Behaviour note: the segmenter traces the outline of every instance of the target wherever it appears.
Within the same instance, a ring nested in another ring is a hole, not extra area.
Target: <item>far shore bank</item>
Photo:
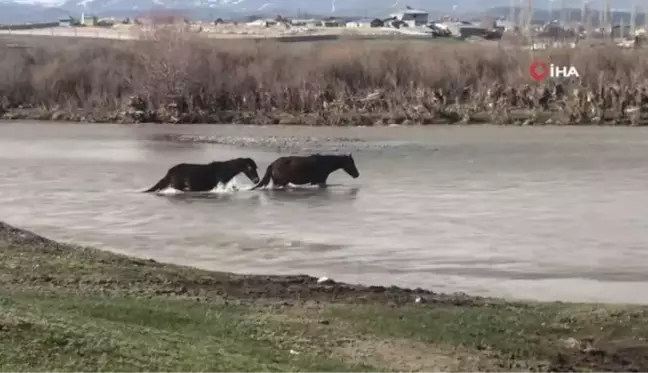
[[[114,254],[109,252],[57,242],[0,222],[0,366],[3,370],[150,371],[266,371],[271,370],[338,371],[648,371],[648,306],[523,302],[469,296],[464,294],[439,294],[427,290],[345,284],[306,276],[243,275],[203,270]]]
[[[165,109],[148,111],[134,110],[123,110],[113,111],[109,109],[86,112],[79,110],[69,110],[38,108],[17,108],[0,111],[0,121],[18,121],[23,120],[49,122],[66,122],[106,124],[152,124],[259,125],[263,126],[274,125],[343,127],[355,126],[376,127],[397,125],[402,126],[475,125],[520,126],[596,126],[641,127],[648,126],[648,117],[635,120],[629,117],[619,118],[612,112],[605,113],[604,117],[584,122],[576,122],[567,117],[564,112],[519,109],[510,111],[506,122],[502,122],[500,117],[487,112],[473,113],[467,116],[462,116],[460,107],[455,110],[410,119],[406,116],[387,112],[359,113],[346,113],[342,115],[332,115],[325,113],[287,113],[231,112],[209,113],[201,111],[178,114]]]
[[[24,41],[20,48],[0,42],[0,74],[8,77],[0,83],[0,119],[49,120],[107,123],[188,123],[290,124],[318,126],[353,126],[460,124],[533,125],[584,125],[645,126],[648,122],[648,49],[624,49],[609,45],[595,48],[554,49],[533,52],[467,43],[431,43],[412,41],[347,41],[284,43],[274,41],[208,40],[190,34],[165,30],[155,30],[135,44],[126,42],[53,39]],[[529,74],[530,63],[537,60],[577,69],[578,76],[534,81]]]

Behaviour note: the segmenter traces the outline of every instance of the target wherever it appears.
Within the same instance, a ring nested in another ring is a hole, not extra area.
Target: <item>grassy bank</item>
[[[122,256],[91,249],[60,244],[0,222],[0,366],[1,370],[150,371],[257,371],[261,370],[354,371],[392,371],[447,370],[454,371],[545,370],[644,371],[648,368],[648,311],[647,307],[552,303],[515,303],[457,295],[442,295],[426,291],[329,283],[320,284],[309,276],[250,276],[211,272]],[[423,297],[424,303],[415,302],[416,297]]]
[[[6,119],[32,119],[130,123],[137,122],[356,125],[460,123],[535,124],[593,124],[644,125],[648,116],[648,49],[622,50],[615,47],[592,47],[534,52],[502,49],[490,45],[429,43],[417,41],[388,42],[344,41],[321,43],[290,43],[219,40],[207,40],[191,34],[158,30],[142,41],[72,41],[66,38],[48,38],[46,44],[34,37],[25,48],[0,42],[0,116]],[[558,65],[574,65],[581,78],[559,83],[536,83],[529,76],[528,68],[532,59],[542,59]]]

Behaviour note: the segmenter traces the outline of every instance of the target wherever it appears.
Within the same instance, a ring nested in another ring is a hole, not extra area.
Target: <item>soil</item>
[[[598,348],[585,351],[561,352],[556,358],[548,370],[558,372],[573,372],[586,370],[595,371],[617,372],[621,371],[626,372],[644,372],[648,371],[648,346],[642,345],[643,346],[616,348],[612,346]]]
[[[73,250],[86,256],[91,251],[106,257],[99,260],[102,264],[96,274],[106,273],[111,279],[97,279],[97,283],[103,288],[119,289],[129,286],[130,279],[137,274],[129,270],[140,268],[144,270],[169,269],[167,278],[151,277],[144,280],[143,292],[148,287],[157,295],[194,296],[214,298],[249,300],[297,301],[372,303],[380,303],[398,305],[415,303],[419,297],[419,302],[455,305],[483,304],[488,299],[460,294],[439,294],[428,290],[403,288],[394,286],[390,287],[347,284],[328,279],[320,282],[318,278],[306,275],[244,275],[218,272],[204,271],[187,267],[173,266],[194,272],[195,276],[188,276],[184,273],[170,270],[171,266],[151,260],[139,259],[114,254],[104,255],[98,250],[60,243],[30,232],[0,222],[0,247],[5,242],[10,247],[26,247],[41,251],[40,255],[46,254],[63,255]],[[40,274],[35,270],[30,277],[16,279],[21,285],[34,284],[44,281],[54,285],[64,282],[66,286],[83,285],[88,286],[91,279],[71,274],[60,278],[54,274]]]

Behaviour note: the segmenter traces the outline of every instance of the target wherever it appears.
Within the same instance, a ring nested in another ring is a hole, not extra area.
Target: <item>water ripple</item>
[[[648,303],[645,268],[648,264],[645,207],[648,203],[648,164],[645,159],[648,131],[587,129],[392,129],[251,128],[243,127],[96,126],[16,123],[0,125],[0,205],[4,221],[58,239],[96,246],[115,251],[210,269],[257,273],[304,273],[329,276],[344,281],[429,288],[438,291],[463,291],[476,294],[541,299],[640,302]],[[362,176],[355,181],[340,171],[332,175],[329,190],[245,191],[250,182],[243,177],[236,178],[240,191],[221,190],[211,194],[175,194],[159,196],[139,192],[157,181],[174,163],[201,162],[244,156],[254,158],[262,169],[279,155],[316,151],[352,151]]]

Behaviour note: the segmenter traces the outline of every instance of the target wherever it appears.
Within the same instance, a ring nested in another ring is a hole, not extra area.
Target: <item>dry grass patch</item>
[[[335,349],[333,354],[340,356],[343,360],[366,364],[373,364],[386,367],[390,371],[426,372],[439,371],[456,372],[479,371],[496,371],[495,366],[484,357],[474,351],[464,351],[460,348],[452,348],[436,346],[408,340],[385,340],[373,338],[350,341],[346,344]]]
[[[29,117],[91,121],[142,122],[178,122],[303,123],[317,125],[371,125],[391,123],[473,123],[478,122],[513,123],[532,122],[642,124],[648,107],[648,50],[624,50],[614,47],[581,48],[533,52],[503,49],[490,45],[401,42],[374,43],[359,41],[343,41],[328,43],[291,43],[220,40],[207,40],[188,33],[159,29],[137,42],[70,43],[62,39],[28,48],[10,48],[0,44],[0,108],[7,118]],[[528,66],[534,58],[549,60],[554,64],[575,65],[582,77],[560,84],[537,84],[529,77]],[[516,112],[525,112],[520,119]]]

